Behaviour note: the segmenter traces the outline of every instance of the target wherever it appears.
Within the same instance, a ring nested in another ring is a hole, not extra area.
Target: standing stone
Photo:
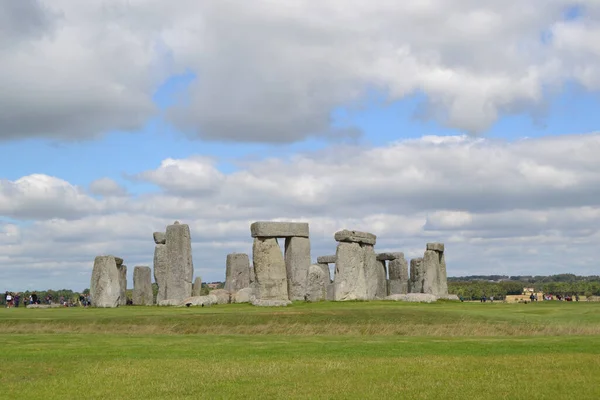
[[[327,291],[326,298],[327,301],[335,301],[335,286],[334,282],[330,282],[327,287]]]
[[[309,266],[308,280],[307,285],[307,300],[314,302],[325,300],[327,299],[327,290],[330,283],[330,274],[328,264],[314,264]]]
[[[191,295],[192,290],[193,268],[190,230],[188,224],[181,224],[177,221],[172,225],[167,226],[166,233],[167,260],[168,264],[166,283],[166,298],[171,300],[183,300]]]
[[[387,296],[387,291],[386,272],[385,261],[381,262],[376,260],[376,255],[372,245],[363,245],[364,256],[365,258],[364,264],[365,268],[365,278],[367,286],[367,300],[382,299]]]
[[[94,263],[90,285],[90,294],[93,307],[118,307],[120,303],[120,277],[114,256],[96,256]]]
[[[201,296],[201,294],[202,282],[201,277],[196,277],[193,283],[192,288],[192,296]]]
[[[339,242],[337,246],[336,255],[334,290],[334,297],[336,301],[355,300],[367,300],[367,285],[365,277],[365,253],[363,247],[360,243],[352,242]]]
[[[257,299],[264,300],[289,301],[287,284],[286,267],[283,255],[276,238],[264,238],[256,237],[253,243],[253,261],[255,277],[255,295]]]
[[[311,264],[310,243],[310,239],[306,237],[288,237],[285,241],[285,259],[287,279],[289,300],[303,300],[307,291],[306,288],[309,270]]]
[[[153,238],[156,244],[166,244],[166,234],[163,232],[154,232],[153,234]]]
[[[241,253],[233,253],[227,255],[226,262],[226,279],[224,289],[230,292],[234,293],[242,289],[250,286],[250,273],[249,258],[247,254]]]
[[[388,295],[401,294],[405,294],[409,293],[409,276],[408,265],[403,253],[396,253],[397,257],[388,263],[389,270]]]
[[[133,296],[132,300],[134,305],[153,305],[153,295],[151,277],[151,271],[150,267],[144,266],[137,266],[134,268],[133,279]]]
[[[424,276],[423,265],[423,258],[417,258],[415,259],[411,259],[410,264],[410,277],[411,283],[410,285],[411,293],[423,293]]]
[[[168,263],[167,256],[167,248],[166,244],[157,244],[155,247],[154,259],[153,263],[154,277],[156,283],[158,287],[157,299],[156,300],[157,304],[161,301],[166,300],[167,284]]]
[[[120,297],[119,304],[123,306],[127,304],[126,289],[127,291],[127,266],[125,265],[119,265],[121,266],[117,266],[117,267],[119,271],[119,277]]]
[[[423,269],[424,273],[423,284],[423,293],[427,293],[439,296],[444,296],[448,294],[447,285],[446,267],[444,253],[444,244],[440,243],[427,243],[426,250],[423,259]]]

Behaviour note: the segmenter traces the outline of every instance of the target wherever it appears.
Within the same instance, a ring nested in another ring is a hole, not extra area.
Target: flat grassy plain
[[[432,304],[381,302],[349,302],[345,303],[297,303],[285,308],[259,308],[246,305],[223,305],[201,308],[126,307],[115,309],[0,309],[0,390],[2,398],[87,399],[149,399],[224,398],[388,399],[542,399],[551,398],[600,399],[600,304],[552,302],[535,304],[469,303],[440,302]]]

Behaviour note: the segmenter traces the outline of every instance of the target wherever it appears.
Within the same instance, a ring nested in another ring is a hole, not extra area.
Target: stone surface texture
[[[151,275],[151,271],[150,267],[144,266],[134,266],[133,281],[133,289],[132,300],[134,305],[153,305],[153,296]]]
[[[388,266],[389,271],[388,292],[389,295],[400,294],[406,294],[410,292],[409,287],[409,275],[408,264],[405,258],[403,253],[397,253],[402,256],[400,256],[393,260],[389,261]]]
[[[175,223],[175,224],[167,226],[166,233],[166,240],[168,267],[167,272],[166,299],[172,299],[183,300],[191,295],[192,290],[193,268],[190,227],[186,224]]]
[[[210,295],[206,295],[208,296],[192,296],[185,299],[181,302],[181,305],[187,306],[188,304],[191,306],[210,306],[216,304],[218,300],[216,296]]]
[[[287,279],[286,266],[284,258],[276,238],[255,238],[253,244],[253,261],[255,276],[255,294],[257,299],[266,300],[289,301]]]
[[[427,243],[426,246],[426,250],[431,250],[441,252],[443,253],[444,251],[444,244],[442,243]]]
[[[153,238],[155,242],[155,244],[165,244],[166,242],[166,236],[165,232],[154,232],[153,234]]]
[[[168,269],[167,248],[165,244],[157,244],[155,248],[153,266],[154,279],[158,286],[157,300],[157,304],[161,301],[166,299],[167,279]]]
[[[252,300],[254,296],[253,290],[251,288],[247,287],[242,289],[238,291],[232,295],[232,303],[250,303]]]
[[[321,256],[317,257],[317,263],[325,263],[323,264],[335,263],[336,261],[336,256],[334,255],[329,255],[325,256]]]
[[[334,238],[337,242],[351,242],[372,245],[373,247],[376,243],[376,235],[370,233],[357,231],[353,231],[344,229],[335,233]]]
[[[196,277],[192,285],[192,297],[194,297],[201,296],[202,282],[202,281],[201,277]]]
[[[254,238],[260,237],[265,238],[276,238],[299,237],[309,237],[309,223],[287,222],[277,222],[259,221],[251,224],[250,231],[251,229],[251,236]]]
[[[311,264],[310,239],[306,237],[290,237],[285,239],[285,252],[284,256],[285,260],[287,280],[289,300],[303,300],[307,290],[307,283],[309,268]]]
[[[360,243],[354,242],[340,242],[337,246],[336,257],[334,287],[334,297],[336,301],[357,300],[367,300],[367,283],[365,277],[365,252],[363,247]]]
[[[411,293],[422,293],[423,289],[423,281],[424,277],[423,264],[423,258],[417,258],[415,259],[411,259],[410,264],[410,289]]]
[[[121,265],[117,265],[117,267],[119,271],[119,279],[120,295],[119,304],[123,306],[127,305],[126,289],[127,291],[127,266],[123,264]]]
[[[120,276],[114,256],[98,256],[95,258],[90,285],[90,294],[93,307],[118,307],[120,303]]]
[[[217,299],[217,304],[229,304],[231,301],[231,293],[228,291],[224,289],[215,289],[209,292],[209,294],[215,296]]]
[[[244,253],[232,253],[227,255],[226,260],[226,271],[225,290],[233,293],[238,291],[241,289],[249,287],[250,283],[250,264],[248,255]]]
[[[404,255],[402,252],[385,252],[383,253],[378,253],[377,256],[377,260],[380,261],[390,261],[402,257],[403,259]]]
[[[327,299],[327,289],[330,283],[330,272],[327,264],[320,263],[322,264],[314,264],[309,266],[308,280],[306,298],[308,300],[314,302],[322,301]]]
[[[376,260],[376,254],[372,245],[363,245],[364,263],[365,278],[367,290],[366,300],[371,300],[380,298],[381,299],[387,295],[387,291],[385,263],[383,264],[379,261]]]

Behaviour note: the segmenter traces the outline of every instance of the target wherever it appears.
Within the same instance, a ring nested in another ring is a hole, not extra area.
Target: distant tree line
[[[538,292],[542,292],[547,294],[567,296],[572,295],[596,296],[600,295],[600,276],[579,276],[572,274],[558,274],[560,275],[542,276],[510,276],[496,275],[482,276],[484,275],[461,277],[452,277],[448,278],[448,287],[449,293],[457,294],[468,299],[478,300],[485,295],[488,297],[503,298],[507,295],[521,295],[524,287],[532,287]]]

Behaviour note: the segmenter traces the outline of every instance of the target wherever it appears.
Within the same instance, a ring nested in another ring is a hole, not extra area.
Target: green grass
[[[22,309],[0,310],[0,387],[3,398],[31,398],[60,399],[82,397],[87,399],[210,398],[275,398],[354,399],[376,398],[487,399],[600,398],[600,304],[577,303],[501,304],[458,303],[414,304],[386,302],[298,304],[286,308],[268,309],[242,305],[227,305],[199,308],[128,307],[119,309]]]

